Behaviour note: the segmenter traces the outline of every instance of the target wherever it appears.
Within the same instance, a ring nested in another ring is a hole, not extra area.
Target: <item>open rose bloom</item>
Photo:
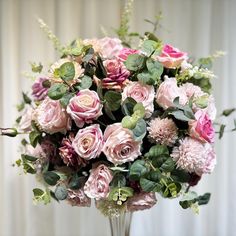
[[[126,211],[132,212],[152,208],[157,202],[157,198],[179,198],[182,207],[181,198],[190,192],[189,186],[195,184],[201,179],[202,175],[211,173],[216,163],[216,156],[214,150],[215,131],[213,125],[216,112],[213,96],[210,92],[209,70],[190,64],[186,53],[170,45],[162,45],[158,42],[146,39],[136,48],[124,47],[120,39],[107,37],[100,39],[76,40],[67,50],[66,54],[47,68],[48,73],[39,76],[33,84],[31,92],[24,94],[24,103],[20,109],[20,116],[17,120],[18,125],[17,129],[1,129],[1,135],[16,136],[19,132],[28,135],[22,142],[25,150],[21,160],[17,162],[26,172],[37,175],[39,179],[45,183],[46,189],[34,189],[34,200],[48,202],[55,198],[59,201],[64,201],[73,206],[86,207],[90,206],[92,199],[104,214],[110,217]],[[200,201],[201,197],[197,196],[184,202],[184,208],[192,207],[192,204],[206,204],[210,198],[204,197],[205,201]]]

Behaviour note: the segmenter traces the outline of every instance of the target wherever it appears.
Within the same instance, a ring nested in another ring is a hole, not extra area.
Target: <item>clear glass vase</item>
[[[110,223],[111,232],[111,236],[129,236],[130,234],[130,229],[132,217],[132,213],[130,212],[126,212],[121,214],[117,217],[113,217],[109,219]]]

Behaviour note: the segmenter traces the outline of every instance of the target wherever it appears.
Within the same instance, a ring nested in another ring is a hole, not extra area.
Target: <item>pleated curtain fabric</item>
[[[27,90],[32,84],[31,79],[24,79],[23,73],[30,70],[29,62],[42,62],[45,66],[56,60],[58,56],[51,43],[40,29],[36,21],[37,17],[42,18],[50,27],[63,43],[68,43],[75,38],[83,38],[102,37],[101,26],[111,33],[113,28],[118,27],[124,1],[114,0],[0,0],[0,126],[11,127],[17,115],[16,106],[21,98],[21,90]],[[162,38],[164,42],[169,43],[189,53],[192,57],[206,56],[213,53],[217,50],[222,50],[228,52],[225,57],[216,61],[214,68],[217,77],[213,82],[217,106],[220,112],[222,108],[236,106],[236,77],[235,73],[236,53],[236,13],[236,0],[135,0],[131,23],[131,30],[143,32],[152,28],[143,20],[147,18],[152,20],[161,10],[163,14],[162,26],[158,31],[158,36]],[[106,236],[110,235],[108,220],[101,215],[94,207],[88,209],[72,207],[66,204],[60,204],[54,203],[47,206],[41,205],[35,206],[32,202],[32,189],[39,186],[32,176],[26,176],[12,165],[19,157],[19,139],[0,138],[0,236]],[[177,200],[164,200],[160,197],[157,205],[149,211],[139,212],[134,214],[131,230],[131,236],[181,236],[236,236],[236,203],[235,199],[236,191],[236,134],[227,134],[220,142],[216,142],[218,164],[213,174],[204,176],[202,181],[197,188],[199,193],[212,192],[210,204],[200,209],[200,214],[196,215],[189,210],[185,211],[180,208]]]

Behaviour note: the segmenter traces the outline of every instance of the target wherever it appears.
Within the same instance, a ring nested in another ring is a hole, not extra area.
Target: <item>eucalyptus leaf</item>
[[[155,41],[151,40],[144,40],[142,45],[141,50],[143,52],[147,55],[147,57],[151,56],[156,49],[158,45],[159,44]]]
[[[60,102],[63,107],[67,107],[67,105],[68,105],[71,98],[75,96],[74,95],[73,93],[67,93],[63,95],[63,96],[60,100]]]
[[[113,91],[107,91],[104,96],[104,98],[111,111],[115,111],[118,110],[121,104],[121,93]]]
[[[49,98],[53,99],[54,100],[58,100],[64,96],[68,90],[68,86],[64,85],[66,84],[59,83],[55,83],[57,84],[54,84],[49,88],[48,93]]]
[[[64,185],[60,185],[56,187],[55,192],[55,197],[59,200],[63,200],[67,198],[68,192],[65,186]]]
[[[84,75],[81,79],[80,83],[77,87],[79,90],[88,89],[92,86],[92,81],[91,77],[90,77],[86,75]]]
[[[66,81],[70,81],[74,79],[75,75],[75,67],[73,63],[71,62],[67,62],[63,64],[62,64],[59,69],[59,76],[60,76],[62,80]]]
[[[139,180],[141,177],[142,176],[148,172],[149,170],[148,166],[147,166],[145,161],[143,160],[137,160],[133,162],[130,168],[130,179],[133,180]]]
[[[133,110],[134,106],[138,103],[133,99],[134,98],[128,97],[123,101],[122,106],[122,111],[124,115],[130,116],[133,114]]]
[[[145,65],[145,57],[141,55],[137,54],[132,54],[130,55],[129,55],[124,63],[127,69],[131,71],[136,71],[142,69]]]
[[[41,133],[35,130],[33,131],[31,131],[29,135],[30,143],[33,147],[36,147],[41,137]]]
[[[143,119],[139,119],[136,124],[135,128],[133,129],[132,130],[134,136],[134,140],[136,141],[140,141],[145,137],[147,128],[146,127],[146,123]]]
[[[57,182],[60,178],[60,176],[55,173],[51,171],[45,171],[47,172],[43,173],[43,177],[45,182],[50,185],[53,186],[57,184]]]

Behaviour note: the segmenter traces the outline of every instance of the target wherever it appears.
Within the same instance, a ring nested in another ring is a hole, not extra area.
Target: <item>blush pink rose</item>
[[[203,142],[206,142],[213,143],[214,141],[215,132],[213,126],[212,122],[206,112],[200,110],[196,112],[195,115],[196,120],[189,121],[189,135],[193,138],[195,138]]]
[[[179,67],[184,60],[187,60],[187,53],[183,52],[182,52],[178,49],[173,47],[170,45],[165,45],[163,48],[162,52],[158,57],[157,55],[157,60],[162,63],[164,67],[169,68],[174,68]]]
[[[80,157],[86,160],[94,159],[94,158],[98,157],[101,153],[103,145],[103,135],[99,125],[98,124],[94,124],[83,129],[80,129],[76,135],[72,143],[72,145],[75,151],[79,156]]]
[[[142,142],[134,140],[132,131],[126,128],[123,128],[121,124],[120,123],[116,123],[108,126],[107,127],[104,133],[104,140],[105,142],[103,148],[103,152],[106,156],[108,160],[114,164],[122,164],[126,162],[133,161],[140,155],[141,155],[141,150],[140,152],[141,144]]]
[[[85,182],[84,190],[85,194],[90,198],[94,198],[97,200],[104,198],[105,198],[108,196],[110,189],[109,185],[113,178],[111,170],[106,166],[104,164],[100,164],[99,166],[93,169],[92,170],[88,179],[86,183]]]
[[[179,101],[181,105],[185,105],[186,104],[188,100],[186,94],[186,92],[181,88],[177,86],[177,83],[176,78],[170,78],[166,77],[164,81],[165,82],[162,82],[157,91],[156,96],[156,103],[164,109],[166,109],[173,106],[174,105],[173,102],[176,97],[179,97]]]
[[[102,115],[102,105],[97,93],[88,89],[86,89],[79,91],[79,92],[75,97],[71,98],[71,99],[67,107],[67,112],[75,122],[78,127],[83,127],[85,123],[92,123],[92,121],[97,119],[98,117]]]
[[[51,100],[51,99],[47,97],[36,109],[34,114],[36,122],[39,124],[43,131],[44,131],[50,134],[60,132],[65,134],[71,127],[71,120],[64,108],[63,108],[58,100]]]
[[[98,40],[100,46],[100,50],[101,54],[104,58],[108,58],[110,59],[118,56],[123,47],[122,44],[121,40],[117,38],[104,37],[104,38]]]
[[[68,191],[67,199],[68,203],[72,206],[85,207],[90,207],[91,205],[91,199],[86,196],[83,189],[79,189],[75,190],[71,189],[66,190]]]
[[[33,118],[33,114],[34,110],[30,105],[26,105],[22,113],[21,119],[18,125],[20,131],[27,132],[31,131],[31,122]]]
[[[155,97],[154,87],[150,85],[146,85],[142,84],[139,82],[130,82],[124,89],[122,93],[122,101],[123,101],[128,97],[132,97],[135,101],[139,103],[139,102],[142,103],[145,109],[145,114],[146,118],[149,118],[152,114],[154,110],[154,95]]]
[[[118,57],[121,61],[125,61],[129,55],[134,54],[138,54],[141,52],[138,50],[133,49],[129,48],[123,48],[119,53]]]

